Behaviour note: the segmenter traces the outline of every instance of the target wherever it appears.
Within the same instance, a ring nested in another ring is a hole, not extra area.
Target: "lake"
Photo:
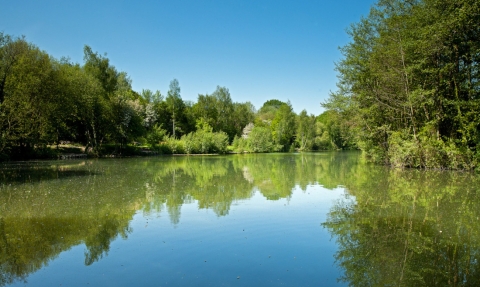
[[[480,286],[480,176],[472,173],[444,171],[396,170],[365,163],[358,152],[327,152],[319,153],[160,157],[117,159],[19,162],[0,164],[0,286],[376,286]]]

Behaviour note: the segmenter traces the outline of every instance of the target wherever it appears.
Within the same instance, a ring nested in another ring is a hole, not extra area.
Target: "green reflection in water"
[[[296,175],[301,174],[304,185],[315,181],[315,172],[310,172],[310,178],[306,181],[307,174],[296,169],[304,167],[305,156],[289,155],[259,156],[255,155],[214,157],[184,157],[83,161],[17,163],[1,165],[0,173],[0,285],[9,284],[16,280],[25,280],[27,275],[41,268],[63,251],[82,243],[86,245],[85,264],[89,265],[108,254],[110,243],[118,237],[127,238],[130,232],[129,223],[135,213],[140,209],[146,215],[167,210],[171,223],[179,224],[181,207],[185,203],[197,202],[199,209],[211,209],[219,216],[226,216],[233,202],[250,198],[258,190],[267,198],[273,200],[290,196],[296,183]],[[322,161],[334,155],[317,156],[315,161]]]
[[[345,184],[349,192],[354,198],[339,200],[331,210],[324,225],[336,239],[339,249],[336,255],[337,262],[344,270],[343,281],[353,286],[480,286],[480,220],[480,178],[475,174],[454,172],[409,170],[403,171],[390,170],[378,167],[369,169],[359,168],[347,178]]]
[[[234,202],[250,199],[258,190],[268,201],[291,197],[293,189],[298,185],[303,191],[310,185],[321,185],[330,189],[344,185],[352,197],[336,203],[329,214],[328,220],[323,224],[336,237],[339,248],[336,260],[345,271],[344,280],[355,286],[372,285],[466,285],[465,281],[477,286],[478,271],[478,199],[476,194],[479,178],[471,174],[447,172],[396,171],[361,163],[358,153],[307,153],[303,154],[280,154],[186,157],[165,157],[109,160],[21,163],[0,165],[0,285],[9,284],[16,280],[24,280],[29,274],[42,268],[61,253],[76,245],[85,244],[85,264],[89,265],[108,255],[111,242],[120,237],[127,238],[131,232],[130,221],[139,210],[148,215],[167,211],[171,224],[176,225],[181,221],[181,205],[195,202],[199,209],[210,209],[218,216],[227,216]]]

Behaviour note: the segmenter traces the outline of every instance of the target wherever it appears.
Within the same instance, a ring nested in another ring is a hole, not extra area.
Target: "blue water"
[[[334,263],[335,243],[326,229],[321,226],[332,203],[344,193],[343,189],[327,190],[319,186],[309,186],[306,191],[295,188],[291,198],[274,201],[267,200],[257,192],[252,198],[235,202],[227,216],[219,217],[210,210],[199,210],[196,202],[183,205],[181,209],[181,221],[177,224],[172,224],[166,211],[157,213],[145,214],[139,209],[129,224],[132,230],[127,239],[118,238],[111,243],[109,252],[103,258],[89,266],[85,266],[84,261],[85,246],[81,244],[63,252],[47,266],[25,278],[29,286],[338,286],[337,279],[342,273]],[[24,282],[19,282],[11,286],[24,286]]]

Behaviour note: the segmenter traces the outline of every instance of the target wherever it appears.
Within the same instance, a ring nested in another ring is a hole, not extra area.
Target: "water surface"
[[[479,286],[479,198],[478,194],[479,176],[467,173],[411,170],[401,171],[365,164],[358,153],[307,153],[303,154],[267,154],[224,156],[136,158],[128,159],[51,161],[0,164],[0,286],[292,286],[446,286]]]

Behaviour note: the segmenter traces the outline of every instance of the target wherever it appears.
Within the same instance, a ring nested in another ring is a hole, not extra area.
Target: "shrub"
[[[228,144],[228,135],[223,132],[212,132],[212,128],[202,119],[197,122],[197,131],[183,136],[179,140],[169,137],[165,142],[166,144],[173,153],[199,154],[216,153],[226,153]]]
[[[402,168],[407,167],[421,167],[421,148],[418,140],[411,138],[409,134],[401,132],[391,132],[388,141],[388,150],[387,154],[391,165]]]
[[[250,133],[248,139],[248,146],[251,152],[271,152],[275,150],[275,146],[273,140],[270,129],[266,127],[255,126]]]
[[[467,147],[456,143],[452,140],[445,142],[440,138],[421,132],[417,139],[405,132],[391,132],[388,141],[388,157],[390,164],[396,167],[434,168],[437,169],[441,168],[458,169],[473,169],[477,164],[477,160],[473,151]]]
[[[474,169],[477,164],[477,159],[474,152],[467,147],[463,145],[456,145],[453,140],[449,140],[445,146],[444,151],[447,157],[448,161],[448,166],[453,169],[465,169],[469,170]]]
[[[169,136],[164,139],[164,143],[165,145],[171,153],[176,154],[181,154],[185,153],[183,142],[179,140],[174,138],[173,136]]]
[[[225,153],[227,152],[228,142],[228,135],[224,132],[215,132],[217,133],[213,133],[212,142],[213,152],[218,153]]]
[[[248,140],[242,137],[241,138],[235,137],[232,144],[233,148],[234,151],[242,153],[244,152],[248,152],[250,151],[248,145]]]
[[[163,140],[165,137],[167,132],[162,127],[162,125],[159,125],[155,124],[155,125],[149,133],[147,134],[146,139],[147,143],[153,148],[155,148],[157,144],[158,144],[163,141]]]

